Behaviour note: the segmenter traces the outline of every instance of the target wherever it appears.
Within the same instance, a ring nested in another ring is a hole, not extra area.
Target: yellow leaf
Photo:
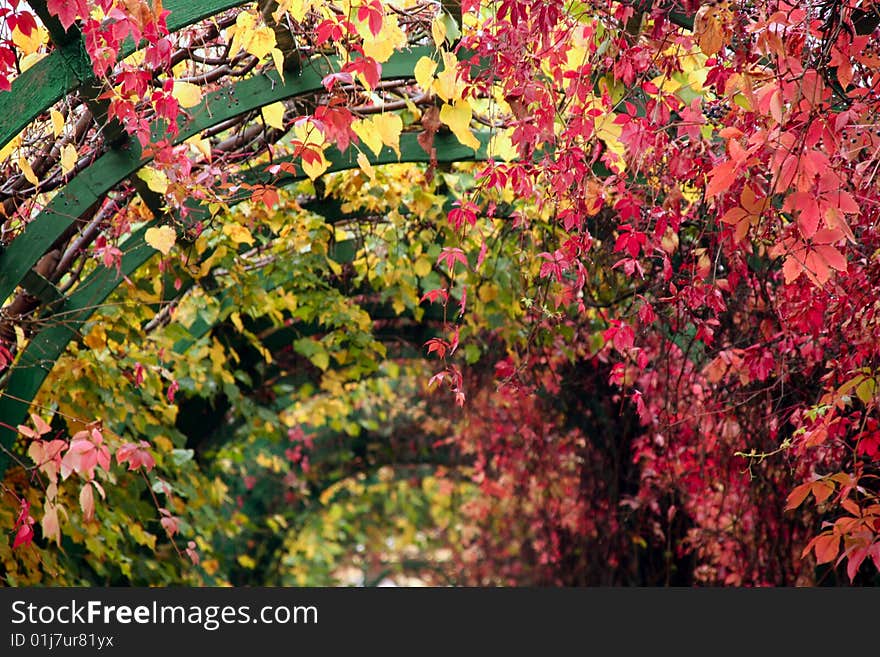
[[[202,96],[201,88],[194,84],[182,81],[175,80],[173,84],[172,95],[178,102],[181,107],[186,108],[190,108],[196,106],[201,102]]]
[[[400,150],[399,145],[400,135],[403,129],[402,119],[399,115],[390,113],[383,113],[373,117],[373,122],[382,142],[393,149],[398,157],[400,157]]]
[[[137,174],[139,178],[145,181],[149,189],[159,194],[164,194],[167,190],[169,181],[166,175],[163,171],[147,166],[139,170]]]
[[[274,12],[273,17],[277,21],[285,11],[297,22],[302,22],[305,17],[307,12],[311,9],[313,4],[312,0],[280,0],[278,4],[278,9]]]
[[[247,228],[239,224],[233,223],[229,223],[223,226],[223,233],[230,237],[231,240],[236,243],[245,243],[249,245],[252,245],[254,241],[252,234]]]
[[[45,57],[47,53],[43,52],[35,52],[21,58],[19,65],[22,72],[26,71],[39,61]]]
[[[21,145],[21,138],[23,133],[21,133],[12,138],[3,148],[0,148],[0,162],[5,162],[7,157],[17,148]]]
[[[209,140],[202,138],[198,135],[194,135],[194,136],[186,140],[186,143],[195,147],[209,162],[212,157],[211,145]]]
[[[375,171],[373,167],[365,153],[362,152],[357,155],[357,162],[360,168],[369,178],[372,182],[376,182],[376,176]]]
[[[431,261],[428,257],[423,255],[418,258],[415,263],[414,268],[414,272],[417,276],[422,277],[426,276],[430,273],[432,269],[432,265]]]
[[[263,107],[261,111],[262,117],[268,126],[278,129],[284,129],[284,119],[285,107],[282,102],[279,101]]]
[[[475,150],[480,148],[481,144],[472,133],[469,126],[472,116],[472,111],[470,105],[465,101],[458,101],[453,105],[444,104],[440,112],[440,120],[448,126],[455,135],[459,142]]]
[[[363,141],[377,156],[380,154],[382,146],[382,139],[372,121],[365,119],[360,119],[352,123],[352,129],[362,142]]]
[[[267,55],[276,47],[276,39],[273,30],[267,26],[263,26],[254,30],[249,41],[244,46],[247,51],[259,59],[263,59]]]
[[[27,181],[34,185],[38,185],[39,181],[28,161],[22,157],[18,157],[18,163]]]
[[[244,46],[250,42],[256,22],[256,16],[250,12],[244,11],[238,14],[235,25],[228,28],[228,32],[230,41],[230,45],[228,57],[232,60]]]
[[[63,146],[61,152],[60,162],[62,169],[62,173],[65,175],[71,172],[74,168],[77,162],[78,155],[75,146],[68,143]]]
[[[363,47],[365,56],[371,57],[380,63],[388,61],[395,50],[402,47],[406,44],[406,34],[402,31],[398,25],[396,16],[386,14],[381,31],[374,38],[371,34],[364,38],[364,43]]]
[[[484,303],[490,303],[497,298],[499,291],[498,286],[493,283],[488,283],[481,286],[478,290],[478,298]]]
[[[107,335],[102,325],[98,324],[86,335],[83,341],[88,347],[94,351],[96,351],[105,347],[107,343]]]
[[[53,131],[53,136],[57,137],[61,135],[63,131],[65,123],[64,116],[58,111],[53,109],[50,113]]]
[[[221,261],[227,252],[226,246],[220,245],[209,257],[202,262],[199,268],[198,278],[202,278],[208,274],[217,262]]]
[[[420,88],[426,91],[430,90],[433,79],[433,74],[437,67],[437,62],[426,56],[422,56],[418,61],[414,68],[414,76],[417,83]]]
[[[270,52],[276,71],[277,71],[282,82],[284,82],[284,56],[281,50],[277,47],[273,47]]]
[[[152,439],[153,444],[161,451],[166,453],[170,453],[174,449],[174,445],[172,441],[168,438],[164,436],[160,435]]]
[[[152,227],[148,229],[145,234],[145,240],[147,244],[163,254],[167,256],[176,241],[176,233],[174,229],[168,226]]]
[[[237,560],[242,567],[250,570],[255,568],[257,564],[255,560],[251,557],[243,554],[238,557]]]
[[[30,35],[25,36],[19,29],[17,25],[12,32],[12,42],[26,55],[32,55],[41,46],[47,33],[43,28],[38,27],[32,30]]]
[[[514,160],[518,157],[518,153],[512,142],[511,135],[513,129],[507,129],[494,133],[488,144],[488,156],[495,158],[499,158],[508,162]]]
[[[445,42],[447,30],[445,25],[441,18],[442,14],[438,14],[432,22],[431,27],[432,38],[433,38],[435,45],[438,49]]]
[[[457,60],[453,54],[445,52],[443,53],[444,69],[437,77],[432,86],[436,94],[445,101],[449,102],[454,99],[460,97],[462,87],[457,79]]]
[[[24,331],[22,327],[16,324],[14,327],[14,329],[16,336],[16,342],[17,350],[21,351],[26,347],[27,341]]]

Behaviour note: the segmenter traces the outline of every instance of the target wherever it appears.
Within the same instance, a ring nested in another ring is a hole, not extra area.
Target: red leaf
[[[706,188],[705,194],[706,198],[710,198],[728,190],[735,179],[735,174],[737,166],[736,162],[730,160],[721,163],[714,168],[710,174],[712,178]]]
[[[48,0],[47,4],[47,8],[50,13],[57,16],[65,30],[69,29],[71,25],[75,22],[76,18],[82,16],[88,16],[89,12],[83,0]]]
[[[14,539],[12,548],[15,549],[22,545],[26,545],[31,543],[34,536],[34,532],[31,524],[24,524],[19,529]]]

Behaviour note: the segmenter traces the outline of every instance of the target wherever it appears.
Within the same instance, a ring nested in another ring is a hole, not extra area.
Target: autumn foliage
[[[186,27],[173,22],[179,6],[141,0],[48,1],[0,9],[0,87],[11,95],[41,59],[81,43],[92,69],[2,146],[2,267],[29,256],[28,268],[69,301],[109,274],[117,290],[79,316],[36,293],[33,279],[14,280],[0,316],[0,394],[14,398],[16,377],[54,326],[76,321],[72,336],[19,416],[0,418],[9,436],[0,520],[10,540],[0,551],[9,583],[339,583],[349,566],[371,573],[414,573],[429,583],[580,585],[795,585],[876,583],[880,559],[880,427],[877,362],[880,357],[880,6],[871,0],[716,2],[645,2],[292,0],[233,4]],[[48,243],[37,237],[93,166],[129,157],[137,163]],[[17,243],[46,247],[18,257]],[[142,246],[153,256],[130,266]]]

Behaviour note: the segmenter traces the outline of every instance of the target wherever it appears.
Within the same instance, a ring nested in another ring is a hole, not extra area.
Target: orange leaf
[[[729,189],[735,178],[735,174],[737,165],[734,161],[730,160],[721,163],[712,169],[710,181],[706,188],[705,194],[706,198],[710,198]]]
[[[820,481],[816,481],[811,484],[811,489],[817,504],[820,504],[828,498],[835,490],[833,485]]]
[[[838,556],[840,538],[831,534],[822,534],[816,538],[813,546],[817,559],[818,564],[828,563],[834,560]]]
[[[812,484],[812,482],[808,482],[795,487],[788,496],[785,510],[789,510],[794,509],[800,506],[810,492]]]

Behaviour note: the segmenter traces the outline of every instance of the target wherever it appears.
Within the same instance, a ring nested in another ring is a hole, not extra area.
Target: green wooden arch
[[[125,179],[130,179],[152,159],[144,156],[138,143],[130,137],[118,143],[60,189],[42,211],[6,249],[0,250],[0,299],[9,298],[20,285],[45,302],[54,303],[52,316],[63,320],[38,332],[28,343],[0,392],[0,417],[7,426],[0,427],[0,475],[5,471],[16,433],[10,428],[26,419],[27,409],[55,362],[84,323],[123,279],[112,271],[96,270],[66,298],[31,270],[35,263],[79,217]],[[31,121],[68,94],[80,90],[93,102],[98,92],[81,36],[75,27],[64,33],[57,21],[49,15],[42,0],[31,3],[48,28],[57,48],[14,81],[12,93],[0,96],[0,143],[7,143]],[[297,75],[289,73],[282,79],[275,71],[259,74],[207,95],[178,122],[177,144],[205,130],[278,101],[322,90],[321,80],[338,66],[335,59],[316,59],[309,61]],[[197,3],[171,0],[166,7],[171,10],[168,25],[172,32],[244,3],[240,0],[207,0]],[[413,67],[420,57],[433,55],[433,48],[416,47],[396,54],[382,66],[382,79],[413,78]],[[146,226],[127,239],[120,274],[130,275],[156,252],[143,241]],[[435,143],[439,162],[485,159],[485,145],[478,154],[447,135],[439,135]],[[424,162],[430,159],[412,135],[403,135],[400,159],[387,148],[371,160],[376,164],[400,161]],[[328,151],[332,171],[356,166],[353,155]],[[138,190],[158,218],[155,200],[145,197],[142,183]],[[275,181],[264,181],[287,185],[298,177],[289,176]],[[136,45],[129,41],[123,49],[123,56],[133,52]],[[152,136],[157,139],[164,132],[160,125]]]
[[[129,237],[123,245],[124,251],[119,275],[113,269],[101,268],[94,271],[64,302],[54,315],[63,317],[63,321],[48,326],[32,337],[11,373],[4,391],[0,391],[0,415],[6,424],[15,425],[25,420],[30,403],[37,393],[57,360],[85,323],[124,279],[148,261],[157,252],[143,241],[148,226],[144,226]],[[437,162],[475,161],[486,159],[487,135],[481,135],[483,147],[477,152],[461,144],[449,133],[436,135],[435,142]],[[401,135],[401,154],[399,160],[395,152],[386,146],[377,157],[370,153],[369,158],[372,164],[379,165],[401,162],[430,162],[430,157],[418,143],[415,133]],[[271,183],[280,186],[291,184],[306,177],[302,175],[283,174],[275,177],[264,171],[253,170],[245,181],[250,184]],[[353,153],[342,154],[334,147],[326,152],[331,165],[327,172],[339,171],[358,167]],[[17,434],[7,427],[0,427],[0,446],[10,449]],[[9,458],[4,449],[0,454],[0,474],[7,468]],[[196,330],[205,333],[211,328],[206,324]]]
[[[26,418],[27,409],[54,364],[81,327],[123,279],[107,269],[96,270],[66,298],[31,270],[37,261],[74,222],[116,186],[135,175],[140,168],[151,162],[134,139],[126,138],[114,142],[114,146],[67,183],[6,249],[0,250],[0,299],[9,298],[20,285],[52,306],[53,316],[63,320],[34,334],[0,392],[0,416],[5,424],[13,426]],[[100,104],[96,99],[101,90],[95,77],[79,31],[74,27],[65,32],[47,10],[45,0],[32,0],[30,4],[46,25],[56,49],[13,81],[12,93],[0,96],[0,144],[5,144],[42,113],[70,93],[81,92],[91,108]],[[338,66],[338,61],[315,58],[306,63],[299,75],[288,73],[283,80],[274,71],[257,75],[209,94],[179,122],[176,144],[228,120],[281,100],[321,91],[321,80]],[[174,32],[224,11],[246,3],[241,0],[167,0],[169,32]],[[382,79],[412,78],[414,65],[423,56],[432,56],[434,49],[417,47],[395,54],[382,67]],[[461,145],[450,135],[436,135],[437,162],[486,160],[486,138],[478,152]],[[156,252],[143,241],[146,226],[128,238],[120,272],[125,276],[135,271]],[[399,159],[388,149],[370,160],[376,165],[398,161],[426,162],[429,158],[411,133],[401,138],[401,155]],[[16,433],[8,427],[0,427],[0,476],[5,470]],[[355,167],[354,156],[328,150],[332,171]],[[137,189],[158,219],[156,202],[140,183]],[[673,22],[690,28],[690,18],[672,13]],[[123,57],[135,51],[138,46],[129,40],[122,49]],[[296,176],[272,180],[267,176],[265,181],[283,185],[294,181]],[[650,3],[639,3],[638,9],[649,9]],[[154,137],[161,136],[161,128],[154,131]]]

